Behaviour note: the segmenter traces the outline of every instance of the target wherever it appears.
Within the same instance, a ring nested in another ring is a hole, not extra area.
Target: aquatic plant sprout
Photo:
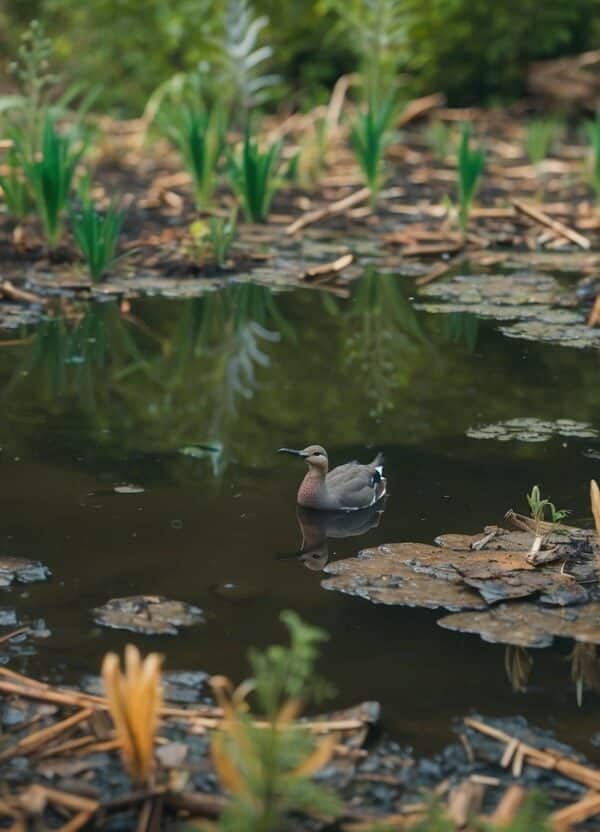
[[[71,226],[75,241],[85,259],[90,276],[94,282],[99,281],[103,276],[119,258],[115,256],[125,214],[124,210],[120,209],[117,202],[113,201],[104,213],[100,212],[90,199],[86,199],[79,210],[71,211]]]
[[[367,185],[371,192],[371,204],[376,204],[381,184],[383,159],[386,148],[390,140],[389,130],[394,114],[394,99],[390,96],[379,103],[373,98],[369,99],[366,112],[359,114],[351,129],[351,144],[355,155],[363,173]]]
[[[208,233],[216,262],[219,268],[223,268],[227,265],[228,255],[237,233],[237,211],[234,211],[228,218],[218,217],[214,217],[210,220]]]
[[[243,143],[237,153],[231,151],[228,162],[228,174],[230,182],[241,203],[246,218],[252,222],[261,223],[267,220],[272,199],[280,183],[279,164],[282,146],[282,140],[276,141],[262,151],[257,140],[252,137],[249,130],[246,131]]]
[[[470,145],[471,139],[471,125],[465,122],[461,129],[461,136],[458,154],[458,189],[459,211],[459,222],[462,232],[466,233],[472,204],[485,163],[484,152],[480,149],[472,149]]]
[[[51,117],[46,115],[43,132],[41,154],[33,159],[26,158],[25,152],[18,148],[21,156],[25,175],[30,187],[38,214],[42,223],[49,247],[54,250],[60,241],[63,229],[63,220],[68,201],[76,167],[83,153],[83,146],[76,148],[69,135],[61,135],[57,130]]]
[[[17,220],[21,220],[28,212],[31,203],[31,199],[23,173],[18,150],[13,146],[8,151],[6,159],[7,173],[0,176],[0,185],[8,213]]]
[[[534,166],[538,166],[546,159],[550,152],[553,144],[558,137],[561,130],[561,126],[558,122],[548,119],[538,119],[530,122],[527,127],[525,142],[525,148],[528,158]]]
[[[589,161],[588,180],[595,194],[597,202],[600,202],[600,112],[599,110],[594,121],[588,121],[586,124],[586,129],[589,145]]]
[[[562,509],[557,510],[554,504],[548,499],[542,499],[540,489],[538,485],[534,485],[530,493],[526,495],[527,501],[529,506],[532,519],[539,523],[545,520],[546,510],[550,515],[550,522],[555,523],[559,523],[569,515],[570,511]]]
[[[187,104],[162,114],[161,121],[165,135],[169,138],[179,152],[186,168],[193,181],[196,204],[198,208],[204,208],[210,204],[217,182],[219,164],[222,157],[225,143],[226,120],[223,109],[216,105],[209,110]]]

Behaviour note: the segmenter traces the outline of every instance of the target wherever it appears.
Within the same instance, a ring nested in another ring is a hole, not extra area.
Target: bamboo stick
[[[300,217],[288,226],[285,230],[286,234],[291,235],[308,226],[335,215],[343,213],[349,209],[366,201],[370,197],[371,193],[369,188],[364,187],[344,198],[331,203],[323,208],[309,212]]]
[[[549,228],[559,235],[574,243],[584,250],[589,250],[591,246],[590,240],[557,220],[553,219],[540,210],[519,200],[513,200],[513,204],[516,210],[539,224]]]
[[[33,733],[20,740],[17,744],[6,750],[0,754],[0,761],[4,761],[16,755],[32,753],[31,752],[73,727],[88,719],[92,713],[92,709],[84,709],[48,727],[47,727]]]

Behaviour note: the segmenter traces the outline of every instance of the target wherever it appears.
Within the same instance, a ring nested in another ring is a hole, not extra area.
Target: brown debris
[[[308,226],[334,216],[345,213],[350,209],[368,200],[371,194],[369,188],[362,188],[344,198],[331,203],[323,208],[309,212],[300,217],[285,228],[286,234],[292,235]]]
[[[584,250],[588,250],[592,247],[590,240],[557,220],[553,219],[539,209],[525,203],[519,200],[513,200],[513,204],[516,210],[538,223],[551,229],[552,231],[577,245]]]

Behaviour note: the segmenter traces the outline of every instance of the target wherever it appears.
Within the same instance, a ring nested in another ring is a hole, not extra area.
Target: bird
[[[379,452],[370,464],[363,464],[353,461],[337,467],[329,471],[329,462],[326,450],[321,445],[310,445],[303,449],[279,448],[278,452],[299,456],[305,460],[309,469],[300,485],[297,495],[298,504],[306,508],[329,511],[357,511],[374,505],[386,495],[386,480],[383,474],[383,456]]]

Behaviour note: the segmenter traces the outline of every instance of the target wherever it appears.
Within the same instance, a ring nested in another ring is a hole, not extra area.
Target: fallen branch
[[[304,278],[309,281],[317,281],[339,273],[354,262],[354,254],[348,253],[341,256],[334,261],[317,265],[306,270],[304,274]]]
[[[541,225],[550,229],[560,236],[572,242],[585,250],[589,250],[591,246],[590,240],[557,220],[553,219],[540,210],[519,200],[513,200],[513,205],[518,212],[528,217]]]
[[[3,296],[10,300],[26,303],[44,304],[46,302],[44,298],[35,294],[18,288],[13,285],[11,281],[5,280],[0,286],[0,291]]]
[[[445,105],[446,101],[445,95],[441,93],[435,93],[412,100],[406,106],[400,115],[395,126],[401,127],[414,120],[423,116],[432,110]]]
[[[16,755],[27,754],[32,752],[66,731],[86,720],[92,715],[93,711],[89,709],[84,709],[73,715],[50,726],[30,734],[21,740],[15,745],[8,749],[0,753],[0,761],[4,761]]]
[[[314,210],[303,215],[288,226],[285,230],[286,234],[291,235],[310,225],[330,217],[344,213],[348,210],[366,201],[371,195],[370,189],[365,187],[342,199],[332,203],[323,208]]]

